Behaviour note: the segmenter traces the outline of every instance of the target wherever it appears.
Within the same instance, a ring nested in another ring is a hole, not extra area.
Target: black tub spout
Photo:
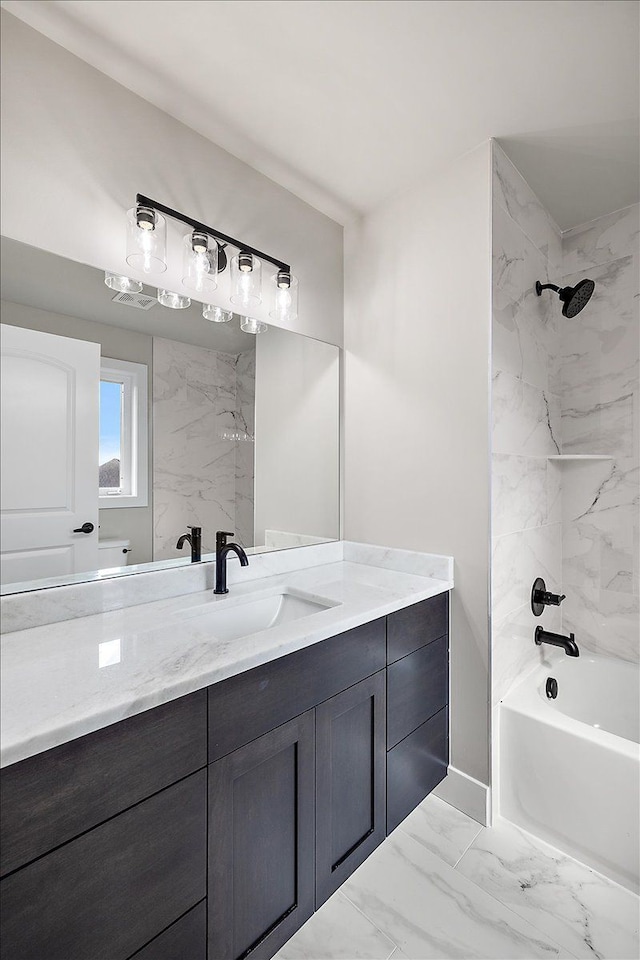
[[[535,642],[537,646],[546,643],[563,648],[568,656],[575,657],[579,657],[579,649],[575,640],[574,632],[568,637],[548,631],[539,625],[535,631]]]

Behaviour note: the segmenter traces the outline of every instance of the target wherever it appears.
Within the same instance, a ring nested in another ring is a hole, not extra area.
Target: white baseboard
[[[491,792],[489,787],[454,767],[448,766],[448,776],[433,790],[434,794],[484,826],[490,825],[491,820]]]

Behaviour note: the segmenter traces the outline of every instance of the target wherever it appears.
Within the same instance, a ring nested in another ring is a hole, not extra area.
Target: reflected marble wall
[[[493,143],[493,271],[492,512],[492,696],[495,705],[515,680],[539,662],[545,653],[533,643],[534,628],[540,621],[550,630],[560,630],[560,610],[550,607],[539,621],[531,614],[529,600],[531,586],[536,576],[544,577],[550,589],[560,589],[562,572],[561,492],[559,466],[546,458],[561,452],[560,348],[559,312],[555,298],[535,295],[536,279],[556,281],[561,271],[562,248],[560,232],[520,174],[498,145]]]
[[[234,439],[234,434],[241,432],[253,433],[253,407],[255,392],[255,351],[238,355],[225,354],[170,340],[153,338],[153,386],[154,560],[185,555],[175,549],[177,537],[191,524],[203,527],[203,552],[215,551],[215,532],[219,529],[235,531],[248,546],[253,544],[253,443]]]
[[[565,319],[561,328],[561,402],[563,453],[603,454],[613,458],[607,461],[565,463],[563,470],[563,591],[568,595],[563,607],[563,628],[574,631],[584,647],[606,654],[637,661],[640,657],[639,610],[639,550],[638,545],[640,416],[639,205],[634,205],[563,234],[564,270],[563,284],[572,284],[586,275],[597,282],[594,294],[586,309],[572,320]]]

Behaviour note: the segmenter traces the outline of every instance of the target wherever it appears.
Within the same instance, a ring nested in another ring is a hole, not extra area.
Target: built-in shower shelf
[[[614,458],[609,455],[599,455],[577,454],[565,454],[563,455],[551,455],[547,456],[547,460],[560,461],[596,461],[613,460]]]

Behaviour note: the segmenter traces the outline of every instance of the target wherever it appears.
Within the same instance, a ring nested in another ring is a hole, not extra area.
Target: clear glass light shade
[[[252,255],[241,251],[238,255],[233,257],[231,261],[231,302],[245,309],[258,305],[262,299],[262,264],[260,260]]]
[[[269,313],[272,318],[281,322],[294,321],[298,315],[298,279],[291,274],[284,271],[280,271],[272,277],[274,293],[273,300],[273,306]]]
[[[247,317],[242,317],[240,325],[242,330],[246,333],[256,335],[265,331],[268,329],[268,325],[265,323],[253,318]]]
[[[180,294],[164,289],[158,289],[158,300],[160,304],[171,309],[187,309],[191,304],[191,300],[188,296]]]
[[[218,264],[217,247],[215,240],[196,231],[191,231],[183,238],[183,276],[182,281],[184,286],[198,294],[205,295],[216,289]]]
[[[233,315],[232,311],[225,310],[221,307],[210,304],[203,304],[202,314],[205,319],[217,323],[225,323],[231,321]]]
[[[127,235],[126,258],[127,263],[137,271],[147,274],[155,274],[164,272],[167,268],[166,257],[166,219],[153,211],[143,219],[140,215],[141,208],[133,208],[127,212]]]
[[[132,279],[123,275],[118,275],[105,271],[105,284],[111,289],[119,292],[136,293],[141,293],[143,285],[141,281]]]

